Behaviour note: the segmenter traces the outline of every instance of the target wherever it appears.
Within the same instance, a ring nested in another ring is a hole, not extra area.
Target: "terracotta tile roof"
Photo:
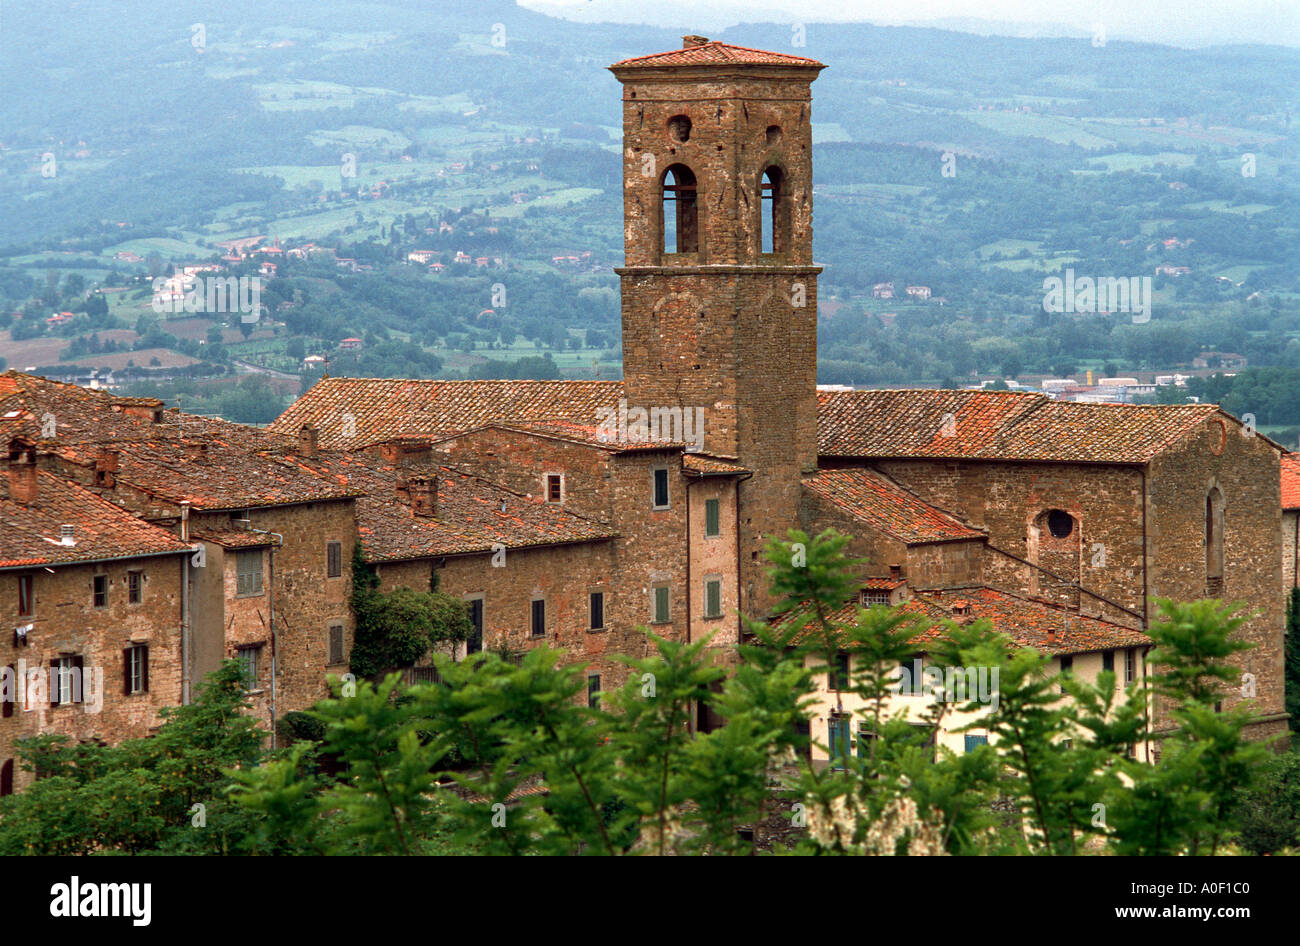
[[[491,551],[498,543],[509,549],[605,540],[618,536],[615,530],[554,505],[533,500],[469,474],[446,467],[425,471],[399,468],[367,453],[330,452],[311,457],[286,457],[281,461],[364,493],[357,502],[358,529],[364,556],[371,561],[391,561]],[[399,479],[414,475],[435,476],[437,489],[436,516],[416,516],[399,492]]]
[[[676,66],[753,65],[803,66],[821,69],[826,66],[814,59],[732,45],[716,41],[708,41],[701,44],[689,46],[664,52],[625,59],[612,65],[611,69]]]
[[[320,448],[358,449],[405,436],[441,437],[493,422],[557,421],[591,426],[599,422],[601,408],[615,408],[623,393],[622,381],[518,381],[510,380],[462,381],[330,378],[319,381],[268,427],[272,432],[295,437],[303,423],[318,427]]]
[[[1283,509],[1300,509],[1300,454],[1294,453],[1284,453],[1281,458],[1281,505]]]
[[[946,627],[938,622],[948,620],[960,622],[987,619],[996,631],[1006,636],[1018,647],[1028,647],[1053,656],[1088,653],[1118,648],[1151,646],[1152,640],[1140,631],[1095,618],[1084,616],[1075,611],[1043,601],[1022,597],[987,587],[979,586],[918,594],[898,606],[899,610],[934,623],[914,636],[912,641],[921,646],[944,635]],[[773,622],[774,627],[787,628],[803,621],[805,631],[812,632],[817,626],[805,611],[797,610]],[[828,616],[831,623],[844,624],[854,621],[859,608],[856,602],[849,602]],[[966,606],[967,614],[954,615],[953,607],[960,602]]]
[[[214,544],[226,549],[233,549],[263,547],[276,545],[277,541],[273,536],[249,531],[236,530],[194,529],[189,533],[194,540]]]
[[[274,453],[250,451],[247,445],[216,437],[184,438],[166,437],[120,444],[117,450],[118,464],[115,476],[118,484],[132,487],[173,505],[187,500],[197,510],[224,510],[345,499],[359,495],[355,489],[279,462]],[[103,446],[73,445],[55,447],[53,452],[68,462],[91,467]]]
[[[803,479],[804,488],[860,520],[884,531],[907,544],[914,544],[984,538],[986,533],[965,523],[955,516],[927,503],[878,471],[863,469],[822,470]]]
[[[179,554],[192,551],[190,547],[162,528],[149,524],[75,483],[49,472],[37,471],[37,499],[31,506],[10,499],[7,476],[0,475],[0,568],[23,566],[55,565],[163,554]],[[61,525],[73,525],[74,546],[59,545]]]
[[[752,472],[746,468],[723,459],[698,453],[684,453],[683,458],[683,469],[687,472],[702,476],[713,475],[739,475]]]
[[[865,590],[886,590],[891,591],[906,584],[905,580],[880,577],[872,577],[861,580],[861,588]]]
[[[879,391],[819,392],[819,451],[823,456],[952,458],[1101,463],[1147,463],[1220,410],[1214,405],[1135,406],[1054,401],[1041,394],[944,390],[895,390]]]
[[[629,441],[618,441],[617,436],[611,437],[609,431],[593,424],[584,424],[562,421],[539,421],[517,422],[502,422],[483,425],[475,429],[496,428],[560,439],[576,443],[593,446],[615,453],[625,453],[647,451],[683,450],[689,445],[683,442],[663,440]]]
[[[2,419],[16,411],[25,412],[40,430],[47,415],[54,420],[54,438],[64,443],[117,441],[157,436],[159,428],[152,420],[152,411],[163,409],[163,401],[151,398],[129,398],[10,370],[0,375],[0,429],[10,434]],[[128,413],[128,409],[136,409],[140,414]]]

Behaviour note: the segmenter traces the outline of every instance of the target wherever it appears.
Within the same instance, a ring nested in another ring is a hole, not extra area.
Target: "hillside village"
[[[887,604],[936,620],[981,620],[1085,679],[1113,669],[1127,685],[1145,681],[1152,598],[1241,600],[1254,610],[1241,635],[1255,647],[1233,659],[1252,680],[1250,736],[1262,740],[1283,731],[1284,600],[1299,576],[1300,458],[1213,404],[1151,406],[1075,401],[1019,391],[834,389],[817,387],[817,266],[812,259],[811,88],[822,62],[686,36],[682,48],[614,64],[623,91],[625,262],[620,268],[623,380],[429,380],[323,377],[265,429],[175,410],[157,399],[94,390],[13,370],[0,375],[0,434],[8,448],[0,489],[0,575],[11,633],[0,639],[6,686],[23,686],[0,720],[0,792],[20,790],[31,775],[15,767],[15,739],[48,732],[110,743],[150,733],[162,708],[191,701],[202,678],[228,658],[242,663],[255,715],[274,740],[280,720],[328,695],[327,678],[349,672],[356,624],[349,607],[354,559],[375,572],[382,588],[437,589],[463,599],[474,631],[455,656],[488,649],[515,656],[543,645],[584,666],[589,700],[624,683],[628,669],[614,657],[649,654],[642,626],[674,641],[707,641],[719,663],[733,665],[749,620],[773,617],[763,549],[792,530],[842,532],[865,562],[851,607]],[[806,723],[818,764],[858,751],[871,734],[851,731],[829,677]],[[259,269],[303,247],[226,247]],[[943,744],[967,752],[987,734],[944,731]],[[1159,709],[1146,722],[1152,734],[1170,727]],[[693,725],[707,732],[720,721],[702,710]]]

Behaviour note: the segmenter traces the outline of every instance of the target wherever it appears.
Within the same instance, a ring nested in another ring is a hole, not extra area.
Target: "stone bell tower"
[[[609,68],[623,85],[623,146],[625,261],[621,276],[624,380],[629,407],[704,408],[705,452],[735,459],[754,474],[740,486],[741,589],[745,612],[757,614],[765,603],[762,546],[796,524],[801,474],[816,467],[816,267],[812,262],[811,84],[824,65],[812,59],[744,48],[687,35],[681,49],[622,61]]]

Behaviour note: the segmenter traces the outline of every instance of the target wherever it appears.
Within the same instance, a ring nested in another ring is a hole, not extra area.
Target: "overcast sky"
[[[720,29],[733,22],[770,20],[813,23],[853,20],[885,24],[920,24],[953,18],[992,21],[998,25],[992,32],[1026,35],[1051,32],[1053,27],[1067,27],[1090,34],[1096,24],[1103,24],[1108,37],[1183,45],[1227,43],[1264,43],[1300,46],[1300,0],[519,0],[521,6],[584,20],[649,23],[667,27]]]

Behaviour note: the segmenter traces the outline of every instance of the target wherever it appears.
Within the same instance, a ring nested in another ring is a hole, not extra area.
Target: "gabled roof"
[[[504,421],[488,423],[433,440],[437,442],[479,430],[494,429],[558,440],[596,448],[612,453],[627,453],[649,451],[680,451],[689,446],[686,442],[662,440],[619,440],[617,434],[593,424],[585,424],[563,421],[539,421],[514,422]]]
[[[822,69],[826,66],[814,59],[738,46],[716,41],[705,41],[664,52],[625,59],[612,65],[611,69],[620,69],[646,67],[754,65],[798,66]]]
[[[819,391],[819,451],[822,456],[877,458],[937,458],[1059,462],[1140,464],[1149,462],[1220,410],[1209,404],[1156,406],[1059,402],[1040,394],[946,390],[891,390],[887,391]]]
[[[191,552],[191,548],[166,530],[143,521],[75,483],[49,472],[37,471],[37,495],[34,504],[24,504],[9,497],[8,478],[0,474],[0,568],[73,564],[84,562]],[[60,529],[64,524],[73,526],[73,545],[60,545]]]
[[[308,423],[318,428],[320,448],[354,450],[411,435],[436,438],[492,422],[556,421],[588,425],[598,424],[602,409],[614,408],[623,394],[622,381],[509,380],[462,381],[330,378],[319,381],[268,427],[273,433],[296,437],[301,426]]]
[[[860,521],[876,527],[909,545],[936,542],[985,538],[985,533],[967,524],[955,516],[928,503],[879,472],[867,469],[839,469],[821,471],[803,479],[803,488],[822,498]]]
[[[1288,510],[1300,509],[1300,453],[1284,453],[1281,458],[1281,507]]]
[[[362,493],[357,502],[358,533],[365,558],[372,563],[495,551],[493,547],[511,549],[604,540],[618,536],[614,529],[569,511],[558,505],[533,500],[469,474],[446,467],[403,469],[366,453],[327,452],[311,457],[286,456],[282,462]],[[436,515],[418,517],[399,493],[399,482],[408,476],[426,475],[436,480]]]
[[[1016,647],[1028,647],[1053,656],[1080,654],[1120,648],[1150,646],[1153,641],[1143,632],[1096,618],[1044,601],[1019,596],[983,585],[917,594],[896,607],[901,611],[934,623],[911,638],[919,647],[945,636],[946,628],[942,621],[988,620],[996,631],[1008,637]],[[796,610],[773,621],[774,626],[783,630],[802,622],[804,632],[811,634],[818,626],[805,610]],[[827,616],[830,623],[843,625],[854,621],[860,608],[856,601],[850,601]],[[965,605],[967,614],[954,617],[953,606],[959,602]]]

